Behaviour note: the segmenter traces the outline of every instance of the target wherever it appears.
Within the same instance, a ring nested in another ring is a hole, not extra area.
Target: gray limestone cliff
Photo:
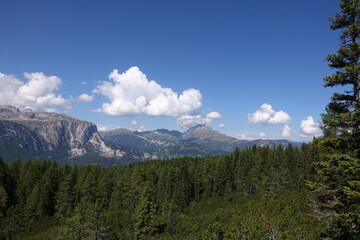
[[[90,152],[93,153],[95,152],[101,156],[106,157],[112,157],[119,158],[124,156],[125,152],[111,148],[105,142],[98,132],[95,124],[88,122],[75,119],[63,114],[43,112],[34,112],[29,109],[20,110],[17,108],[9,106],[0,106],[0,152],[4,155],[11,150],[16,153],[25,153],[36,158],[45,157],[49,159],[78,157]]]

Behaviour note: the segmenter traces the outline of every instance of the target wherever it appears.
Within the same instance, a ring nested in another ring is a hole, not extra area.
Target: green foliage
[[[210,224],[207,229],[203,232],[202,237],[203,240],[220,240],[224,239],[224,235],[223,228],[222,224],[216,222],[211,224]]]
[[[2,200],[2,211],[1,224],[5,227],[0,230],[0,239],[148,239],[267,239],[271,237],[279,239],[315,239],[320,233],[321,222],[308,216],[308,192],[304,190],[304,180],[311,180],[311,163],[313,156],[310,146],[304,145],[300,150],[292,147],[274,149],[257,147],[236,151],[229,156],[198,158],[183,158],[168,160],[150,161],[132,165],[103,168],[93,165],[81,167],[60,167],[51,162],[29,161],[22,164],[18,161],[8,165],[4,163],[0,169],[2,185],[0,185]],[[354,182],[342,191],[356,200],[357,195],[353,195],[352,189],[358,188],[357,182]]]
[[[340,47],[336,54],[329,54],[326,59],[330,67],[337,70],[334,74],[324,78],[326,87],[340,86],[345,88],[343,93],[335,92],[326,109],[326,113],[322,115],[324,137],[316,140],[313,145],[316,150],[315,163],[316,179],[307,185],[313,190],[315,197],[313,205],[318,218],[323,218],[327,220],[326,232],[322,236],[326,239],[360,239],[360,127],[360,81],[359,77],[360,71],[360,0],[341,0],[340,5],[340,11],[335,17],[330,18],[332,30],[341,30]]]
[[[57,213],[63,216],[64,217],[66,217],[70,215],[74,209],[76,201],[76,195],[77,195],[75,187],[77,181],[78,173],[78,168],[74,167],[68,175],[66,175],[62,181],[61,183],[60,181],[59,189],[56,195],[56,207]]]
[[[157,231],[156,220],[156,206],[154,200],[154,192],[150,183],[146,182],[143,187],[142,193],[141,193],[139,205],[137,206],[135,214],[134,235],[136,240],[146,239],[149,237],[154,235]]]

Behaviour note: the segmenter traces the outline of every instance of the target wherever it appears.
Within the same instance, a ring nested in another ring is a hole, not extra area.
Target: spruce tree
[[[157,230],[156,221],[156,205],[154,201],[154,194],[153,187],[147,180],[143,187],[142,192],[140,198],[140,202],[136,209],[135,216],[134,233],[135,239],[146,239],[151,236],[155,234]]]
[[[59,189],[56,196],[56,205],[55,207],[58,213],[64,217],[66,217],[70,215],[74,209],[75,208],[76,196],[76,191],[75,187],[78,175],[78,168],[73,168],[70,173],[69,175],[65,176],[63,180],[59,185]]]
[[[317,179],[308,185],[314,192],[316,196],[315,206],[318,213],[328,220],[327,228],[324,237],[327,239],[360,239],[360,125],[360,81],[359,77],[360,67],[359,61],[360,57],[360,47],[359,43],[360,33],[360,0],[343,0],[339,3],[341,10],[335,17],[330,18],[332,30],[341,30],[340,42],[340,47],[337,53],[328,55],[325,60],[329,62],[330,67],[336,69],[334,74],[324,78],[325,82],[325,87],[331,87],[336,86],[345,88],[342,94],[338,92],[334,93],[331,101],[326,108],[326,113],[322,115],[324,137],[314,142],[313,144],[319,153],[316,160],[316,172]]]
[[[330,67],[336,69],[333,75],[325,77],[325,87],[344,86],[343,93],[335,92],[327,108],[327,113],[323,114],[324,132],[328,138],[335,138],[332,147],[339,147],[335,144],[341,144],[341,150],[348,151],[355,151],[354,155],[359,158],[360,154],[360,125],[360,78],[359,80],[360,67],[359,63],[360,57],[360,47],[359,43],[360,33],[360,13],[359,0],[342,0],[340,4],[341,11],[335,17],[330,18],[332,30],[341,30],[340,42],[340,47],[336,54],[329,54],[326,58]]]

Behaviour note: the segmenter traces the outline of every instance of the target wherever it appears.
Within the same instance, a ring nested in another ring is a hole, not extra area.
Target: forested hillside
[[[318,239],[322,230],[322,223],[315,218],[312,213],[309,193],[304,184],[306,180],[312,180],[312,160],[315,156],[310,146],[305,144],[299,149],[290,146],[285,149],[280,146],[275,149],[256,147],[239,150],[228,156],[200,158],[186,158],[143,162],[135,165],[103,168],[97,166],[75,167],[60,167],[55,163],[47,161],[33,161],[23,162],[16,160],[9,165],[1,161],[0,173],[1,239]]]

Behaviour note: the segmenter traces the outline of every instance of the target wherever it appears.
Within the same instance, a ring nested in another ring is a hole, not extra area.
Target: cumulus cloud
[[[141,125],[142,126],[138,126],[135,130],[135,131],[140,132],[144,132],[146,130],[145,126]]]
[[[143,114],[154,116],[175,116],[184,115],[200,107],[202,96],[198,89],[188,89],[184,91],[179,95],[169,88],[164,88],[154,81],[149,81],[146,76],[146,75],[141,72],[138,67],[132,67],[122,74],[116,68],[109,76],[109,81],[102,81],[93,91],[93,93],[99,94],[109,99],[109,102],[103,103],[101,108],[100,108],[95,111],[103,112],[109,115],[116,116]]]
[[[54,108],[45,108],[44,110],[49,113],[58,113],[58,110]]]
[[[291,120],[291,118],[287,113],[283,111],[279,111],[277,112],[273,110],[271,105],[264,103],[255,113],[249,114],[248,115],[248,122],[252,124],[265,124],[263,125],[272,124],[289,124]]]
[[[137,126],[138,124],[139,123],[135,120],[132,120],[130,124],[132,126]]]
[[[314,135],[320,132],[319,124],[315,122],[312,116],[308,116],[306,120],[302,120],[301,123],[301,130],[302,134],[307,135]]]
[[[108,127],[104,126],[97,125],[97,129],[100,131],[107,131],[108,129]]]
[[[78,102],[91,102],[93,100],[93,96],[91,96],[87,94],[83,93],[85,94],[81,94],[77,99]]]
[[[259,137],[263,137],[261,138],[266,137],[266,134],[264,132],[260,132],[262,133],[259,133]]]
[[[239,133],[237,136],[238,139],[243,140],[253,140],[254,138],[244,133]]]
[[[177,118],[177,122],[176,123],[178,128],[189,128],[195,126],[199,124],[210,124],[214,119],[218,119],[223,117],[217,112],[211,112],[205,116],[201,115],[202,114],[187,115],[183,115]]]
[[[62,83],[61,79],[55,76],[47,76],[41,72],[35,73],[24,73],[24,77],[28,80],[24,82],[18,79],[13,75],[9,75],[0,73],[0,104],[5,105],[11,105],[19,107],[24,107],[31,108],[34,110],[42,109],[46,109],[46,106],[60,106],[66,109],[71,109],[70,100],[64,98],[59,94],[53,93],[59,89]]]
[[[132,120],[130,124],[134,131],[142,132],[146,130],[145,126],[143,125],[142,125],[135,120]]]
[[[205,123],[211,124],[209,123],[213,120],[212,119],[206,118],[199,114],[195,114],[197,115],[183,115],[177,118],[177,122],[176,123],[177,127],[182,128],[189,128],[195,126],[199,124],[207,124]]]
[[[285,138],[291,137],[291,135],[294,130],[292,129],[287,125],[285,125],[282,131],[282,137],[287,137]]]
[[[239,134],[238,137],[238,139],[245,140],[247,139],[246,135],[244,134]]]
[[[217,112],[213,112],[215,111],[211,112],[205,116],[207,117],[205,118],[214,119],[218,119],[223,117]]]
[[[217,126],[220,128],[224,128],[225,126],[225,124],[221,123]]]

